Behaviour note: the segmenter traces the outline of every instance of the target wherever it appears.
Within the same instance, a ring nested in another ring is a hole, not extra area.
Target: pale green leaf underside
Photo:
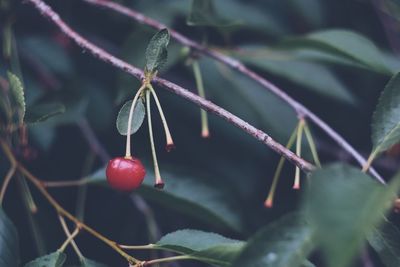
[[[17,230],[11,221],[0,207],[0,266],[15,267],[19,267],[19,246]]]
[[[10,88],[13,98],[16,103],[17,104],[20,116],[20,121],[21,123],[24,119],[26,107],[25,103],[24,90],[22,83],[18,77],[14,74],[10,72],[7,73],[10,86]]]
[[[44,103],[46,104],[41,104],[35,105],[31,107],[28,107],[26,112],[25,121],[27,123],[36,123],[45,121],[50,118],[59,114],[63,114],[66,110],[64,105],[60,103]]]
[[[399,177],[395,178],[389,186],[385,187],[379,184],[366,174],[355,168],[346,165],[337,164],[327,166],[320,170],[315,171],[311,177],[311,182],[304,196],[303,207],[311,224],[316,230],[316,236],[317,240],[321,245],[329,266],[340,267],[348,266],[352,260],[359,252],[365,242],[366,237],[383,218],[384,213],[387,211],[388,205],[395,195],[394,193],[399,187]]]
[[[146,50],[145,57],[146,60],[145,71],[149,73],[154,73],[160,69],[166,63],[168,55],[167,47],[170,39],[169,33],[167,29],[162,29],[153,36],[148,45]]]
[[[385,87],[378,101],[378,103],[372,118],[372,134],[373,150],[375,154],[386,150],[392,146],[400,141],[400,73],[395,74]]]
[[[232,267],[291,267],[302,266],[305,262],[308,255],[314,247],[313,236],[313,229],[305,222],[303,218],[295,214],[290,214],[267,226],[261,230],[252,238],[248,242],[246,246],[232,265]]]
[[[198,230],[184,229],[186,230],[181,230],[168,234],[160,239],[155,245],[159,248],[168,250],[190,256],[190,258],[200,261],[221,266],[228,266],[243,246],[245,242],[227,238],[215,233],[204,232]]]
[[[47,255],[38,258],[26,264],[25,267],[62,267],[66,259],[66,255],[62,252],[57,251]]]
[[[120,110],[118,114],[116,122],[116,126],[118,131],[121,135],[127,135],[128,124],[129,116],[130,109],[132,104],[132,100],[130,100],[125,103]],[[144,120],[145,114],[145,108],[143,103],[141,99],[139,98],[135,106],[132,116],[131,130],[131,134],[133,134],[138,131],[138,130],[141,126]]]

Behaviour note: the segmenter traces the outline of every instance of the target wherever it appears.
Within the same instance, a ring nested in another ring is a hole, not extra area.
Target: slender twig
[[[0,205],[2,204],[5,194],[6,191],[8,187],[9,183],[11,179],[15,173],[16,169],[16,165],[14,165],[13,162],[7,173],[4,179],[4,181],[1,188],[0,195]]]
[[[149,266],[158,263],[168,262],[182,260],[189,260],[193,259],[189,256],[185,255],[180,255],[182,256],[176,256],[164,258],[156,259],[148,261],[142,262],[142,266]]]
[[[153,82],[186,99],[196,104],[204,109],[217,115],[246,132],[255,138],[268,146],[273,150],[284,157],[289,161],[308,173],[315,168],[312,164],[297,156],[292,152],[276,141],[266,133],[258,129],[236,116],[211,102],[204,99],[174,83],[158,77],[154,77]],[[59,15],[55,12],[46,4],[40,0],[26,0],[26,2],[33,4],[33,6],[39,10],[41,14],[57,26],[62,32],[75,41],[77,45],[89,52],[99,59],[117,68],[122,70],[139,79],[143,79],[143,71],[113,56],[104,50],[98,47],[87,40],[74,31],[61,19]]]
[[[112,248],[127,260],[128,262],[136,264],[140,261],[128,254],[120,248],[116,242],[109,239],[104,236],[95,230],[85,224],[79,220],[61,206],[47,191],[42,181],[27,170],[23,165],[18,162],[8,146],[1,138],[0,140],[0,144],[5,154],[10,161],[15,161],[17,166],[17,170],[36,186],[36,187],[47,200],[53,207],[57,212],[67,218],[73,222],[78,226],[105,243]]]
[[[257,82],[280,98],[296,111],[296,113],[300,116],[306,117],[318,126],[340,146],[355,158],[358,163],[363,167],[366,163],[366,159],[358,152],[337,132],[333,129],[324,121],[311,111],[299,102],[292,98],[277,86],[248,68],[241,62],[218,51],[207,47],[192,40],[172,29],[169,29],[171,37],[183,45],[191,48],[201,53],[225,64]],[[94,5],[104,7],[115,11],[129,17],[139,23],[147,25],[159,30],[169,27],[132,9],[123,6],[115,2],[103,0],[82,0]],[[381,176],[372,168],[368,169],[376,179],[382,183],[385,183]]]
[[[16,171],[17,165],[17,163],[15,159],[14,158],[10,158],[10,167],[4,179],[0,192],[0,204],[1,206],[7,189],[10,181],[11,179],[14,175]],[[5,146],[6,148],[6,144],[2,142],[0,144],[4,150]]]
[[[66,248],[73,240],[79,233],[79,228],[76,228],[72,234],[69,233],[69,230],[68,232],[69,234],[67,238],[58,251],[62,251],[63,252]]]
[[[74,240],[74,238],[79,232],[80,228],[79,229],[78,225],[74,231],[74,234],[76,231],[76,235],[74,237],[73,235],[69,230],[66,222],[64,218],[60,215],[58,217],[60,221],[60,223],[67,237],[73,248],[80,260],[84,259],[84,257],[81,252],[76,243]]]

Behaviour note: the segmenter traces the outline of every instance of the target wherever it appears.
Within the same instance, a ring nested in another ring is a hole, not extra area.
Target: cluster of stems
[[[151,83],[152,75],[146,74],[141,86],[136,93],[133,99],[130,109],[128,119],[127,133],[126,142],[126,151],[125,158],[130,159],[132,158],[131,149],[131,131],[133,115],[136,106],[138,101],[145,101],[146,106],[146,110],[148,121],[148,128],[151,148],[154,167],[155,177],[155,187],[161,189],[164,187],[164,183],[161,177],[157,157],[155,146],[152,124],[151,111],[151,96],[153,96],[159,113],[161,118],[165,134],[166,140],[166,150],[170,151],[174,148],[174,144],[166,119],[159,100],[157,95]]]
[[[0,147],[10,163],[10,170],[13,170],[11,175],[7,174],[9,178],[5,179],[1,188],[1,192],[6,192],[10,179],[18,174],[22,176],[32,183],[45,198],[49,203],[57,212],[61,226],[67,237],[60,247],[57,251],[64,252],[68,245],[71,245],[81,262],[85,262],[85,258],[75,241],[76,236],[84,230],[85,231],[106,244],[126,259],[130,266],[135,267],[140,267],[149,266],[164,262],[169,262],[183,260],[189,260],[194,258],[187,255],[181,255],[155,259],[144,261],[138,259],[128,254],[125,250],[141,250],[145,249],[149,250],[160,249],[151,244],[134,246],[130,245],[123,245],[111,240],[95,230],[70,213],[57,202],[49,193],[46,188],[46,182],[36,177],[18,161],[13,153],[11,148],[5,140],[0,139]],[[85,181],[77,180],[73,182],[61,183],[60,186],[71,186],[69,185],[79,186],[86,185]],[[74,223],[75,227],[72,234],[65,219],[67,219],[73,223]]]
[[[303,132],[304,132],[315,164],[319,169],[321,166],[320,160],[317,151],[315,143],[310,130],[304,118],[300,118],[298,123],[291,135],[286,145],[286,149],[291,149],[296,141],[296,155],[301,157],[303,136]],[[271,208],[273,205],[274,198],[278,182],[281,176],[281,173],[285,162],[285,158],[281,157],[279,161],[273,177],[272,184],[269,190],[269,193],[263,205],[268,208]],[[300,179],[301,177],[300,170],[296,165],[295,170],[295,176],[293,185],[292,189],[299,190],[300,188]]]

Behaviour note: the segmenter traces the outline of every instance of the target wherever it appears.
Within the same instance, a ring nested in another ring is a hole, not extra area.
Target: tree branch
[[[277,142],[264,132],[258,129],[236,116],[213,103],[204,99],[177,85],[164,79],[158,77],[154,77],[153,82],[186,99],[196,104],[204,109],[217,115],[239,128],[251,135],[258,140],[262,142],[279,154],[283,156],[289,161],[308,173],[315,168],[312,164],[297,156],[292,152]],[[93,44],[81,36],[73,30],[61,19],[59,15],[55,12],[45,3],[41,0],[26,0],[26,2],[30,3],[39,10],[41,14],[57,26],[62,32],[75,41],[77,45],[93,54],[97,58],[117,68],[122,70],[139,79],[143,79],[143,71],[119,59]]]
[[[363,167],[366,163],[366,159],[359,153],[338,133],[325,122],[315,114],[300,103],[291,97],[276,85],[249,69],[244,64],[237,60],[200,44],[188,38],[174,30],[169,28],[170,33],[172,38],[179,42],[183,45],[196,50],[204,55],[211,57],[232,68],[257,82],[280,98],[293,108],[298,115],[307,118],[318,126],[340,146],[356,159],[356,161]],[[129,17],[139,23],[147,25],[159,30],[164,28],[168,28],[167,26],[136,11],[123,6],[115,2],[104,0],[82,0],[88,3],[110,9]],[[384,184],[386,183],[379,174],[371,167],[368,171],[380,182]]]

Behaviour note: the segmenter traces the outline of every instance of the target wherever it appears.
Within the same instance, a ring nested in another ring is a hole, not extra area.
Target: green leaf
[[[125,103],[120,110],[118,114],[116,122],[116,126],[118,131],[121,135],[127,135],[128,126],[129,114],[132,103],[132,100],[130,100]],[[138,130],[141,126],[144,120],[145,114],[145,108],[143,103],[141,99],[139,98],[136,104],[132,115],[131,130],[131,134],[133,134],[138,131]]]
[[[369,243],[379,256],[382,262],[388,267],[396,267],[400,266],[400,232],[398,228],[390,222],[386,221],[381,227],[377,228],[369,235],[368,239]]]
[[[62,267],[66,259],[66,255],[62,252],[58,251],[38,258],[26,264],[25,267]]]
[[[64,113],[66,109],[64,105],[60,103],[42,103],[44,104],[39,104],[28,107],[26,113],[25,122],[28,123],[36,123],[45,121],[50,118],[59,114]]]
[[[184,230],[180,230],[166,235],[159,240],[155,245],[158,248],[167,250],[190,256],[190,258],[211,264],[221,266],[228,266],[241,250],[245,242],[227,238],[218,234],[188,229]]]
[[[2,209],[0,207],[0,266],[15,267],[19,267],[19,242],[17,230],[11,221]]]
[[[227,228],[239,232],[243,229],[240,211],[236,208],[240,205],[218,185],[202,182],[202,176],[194,177],[188,177],[188,175],[178,171],[168,171],[163,169],[162,175],[166,185],[163,191],[154,188],[154,177],[152,173],[148,172],[142,186],[138,191],[144,198],[156,202],[160,205],[173,209],[207,223],[224,229]],[[95,183],[106,184],[105,169],[101,169],[88,177],[90,183]]]
[[[220,17],[217,13],[215,8],[213,4],[214,0],[193,0],[192,3],[190,12],[187,18],[187,24],[191,26],[206,26],[225,27],[234,25],[239,23],[236,21],[232,21],[228,19]]]
[[[168,29],[162,29],[153,36],[148,45],[146,50],[145,57],[146,57],[145,72],[153,74],[159,70],[166,63],[168,55],[167,47],[170,39],[170,35]]]
[[[282,51],[263,48],[258,48],[250,47],[235,53],[235,56],[239,58],[244,62],[259,68],[273,74],[287,79],[295,83],[303,86],[319,94],[348,103],[354,103],[355,99],[349,92],[345,85],[326,67],[320,64],[297,59],[292,54]]]
[[[10,72],[7,72],[9,82],[12,96],[18,108],[19,118],[19,122],[22,123],[24,119],[25,113],[25,104],[24,89],[22,84],[19,78],[14,74]]]
[[[372,118],[372,131],[373,153],[376,154],[386,150],[392,146],[400,141],[400,73],[395,74],[385,87],[378,101],[378,103]]]
[[[84,267],[106,267],[108,266],[102,263],[99,263],[95,261],[91,260],[87,258],[83,258],[82,260],[81,258],[81,265],[79,266]]]
[[[303,208],[311,225],[316,229],[316,237],[321,246],[329,266],[341,267],[348,266],[365,243],[366,237],[382,219],[391,202],[395,198],[395,193],[399,187],[400,176],[396,178],[386,187],[378,183],[369,176],[358,169],[346,165],[338,164],[334,164],[315,171],[311,176],[311,181],[305,193],[303,201]]]
[[[294,48],[311,48],[318,51],[319,50],[340,58],[341,57],[359,64],[368,69],[385,74],[391,74],[391,71],[387,68],[380,50],[375,46],[373,42],[358,33],[346,30],[335,29],[333,30],[328,30],[316,32],[297,38],[290,40],[284,44]]]
[[[231,267],[294,267],[303,265],[308,255],[314,247],[313,236],[313,230],[299,214],[290,214],[268,225],[257,233],[249,241]]]

